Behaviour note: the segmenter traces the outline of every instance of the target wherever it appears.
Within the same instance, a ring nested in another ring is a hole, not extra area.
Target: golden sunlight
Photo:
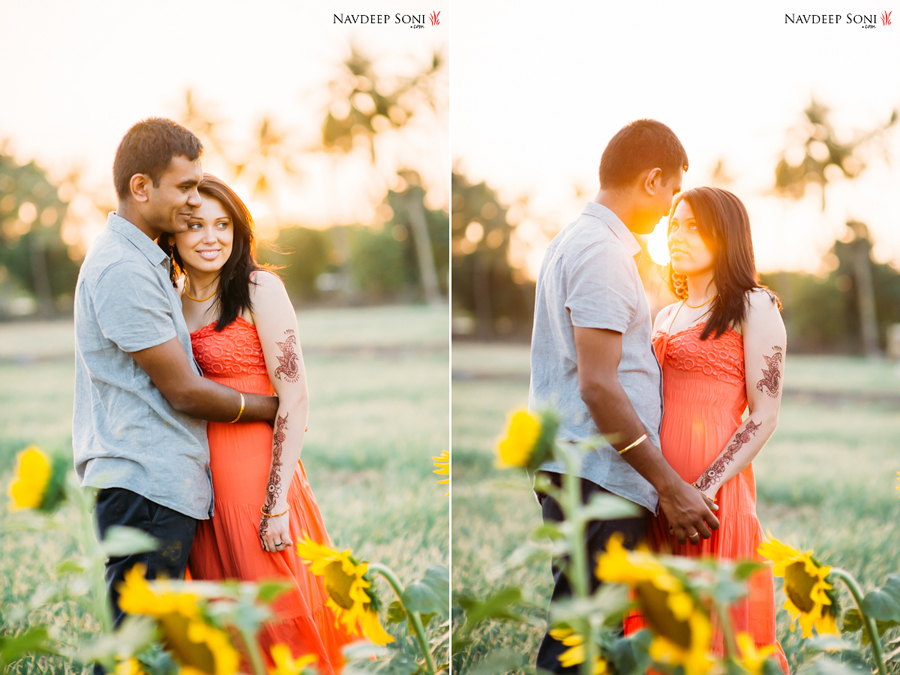
[[[668,217],[663,217],[650,235],[648,235],[646,240],[649,254],[654,262],[659,265],[667,265],[670,261],[667,243]]]

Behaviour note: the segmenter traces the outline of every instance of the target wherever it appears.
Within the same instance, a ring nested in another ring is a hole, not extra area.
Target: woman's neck
[[[195,300],[205,299],[214,294],[218,290],[219,276],[219,272],[209,272],[190,269],[185,269],[187,280],[185,287],[185,292]]]
[[[707,302],[718,293],[714,280],[712,270],[698,274],[687,276],[687,282],[688,296],[686,301],[688,305],[697,306]]]

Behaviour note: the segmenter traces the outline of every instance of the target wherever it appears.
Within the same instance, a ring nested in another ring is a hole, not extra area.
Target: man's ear
[[[644,177],[642,185],[647,193],[654,197],[661,188],[663,180],[661,168],[656,167],[649,170]]]
[[[148,174],[139,173],[131,176],[129,184],[130,195],[135,202],[145,202],[149,201],[149,189],[152,184],[152,180]]]

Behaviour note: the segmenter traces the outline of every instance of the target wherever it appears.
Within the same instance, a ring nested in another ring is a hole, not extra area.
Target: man
[[[679,140],[667,126],[654,120],[638,120],[621,129],[610,141],[600,160],[600,191],[577,220],[557,234],[546,253],[538,279],[531,356],[530,408],[554,408],[561,417],[559,437],[562,442],[577,442],[602,434],[607,444],[586,455],[578,473],[585,503],[596,493],[609,492],[633,501],[643,512],[639,517],[590,523],[585,534],[592,590],[600,584],[592,574],[596,558],[614,532],[622,533],[627,546],[633,547],[644,537],[650,513],[662,508],[678,540],[708,538],[718,522],[700,492],[680,478],[660,454],[658,436],[661,417],[660,369],[651,349],[651,322],[649,310],[634,258],[642,250],[633,234],[648,234],[668,211],[673,197],[678,193],[689,161]],[[568,648],[546,635],[539,650],[537,666],[553,672],[577,672],[576,668],[562,669],[558,656]],[[559,522],[564,516],[554,497],[538,492],[545,522]],[[554,600],[571,595],[571,588],[559,565],[554,564]],[[556,461],[541,466],[543,477],[560,486],[565,467]]]
[[[76,365],[73,442],[76,471],[83,486],[98,488],[96,519],[101,539],[112,525],[136,527],[158,539],[160,548],[152,552],[108,559],[106,576],[116,625],[123,619],[116,588],[126,571],[139,562],[147,566],[147,576],[183,577],[198,520],[211,517],[213,505],[205,420],[230,422],[273,421],[277,410],[277,398],[241,393],[203,378],[192,358],[190,337],[169,274],[170,259],[154,241],[161,234],[185,231],[194,210],[200,205],[201,143],[190,131],[167,119],[151,118],[135,124],[122,139],[116,154],[113,173],[119,201],[117,211],[110,214],[106,230],[97,238],[80,269],[75,298]]]

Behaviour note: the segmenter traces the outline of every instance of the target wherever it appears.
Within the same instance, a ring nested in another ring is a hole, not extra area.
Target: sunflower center
[[[635,589],[640,602],[641,610],[652,631],[659,636],[663,637],[685,650],[689,650],[691,646],[691,630],[687,621],[677,619],[668,604],[668,593],[657,588],[649,582],[642,582],[637,584]]]
[[[216,662],[215,655],[208,644],[193,642],[188,638],[189,619],[180,614],[172,613],[159,617],[159,622],[162,628],[163,642],[178,663],[184,666],[191,666],[204,673],[214,673]]]
[[[342,608],[348,610],[352,608],[354,604],[353,600],[350,595],[350,591],[355,577],[346,574],[343,570],[341,561],[333,561],[327,565],[323,577],[326,590],[328,594],[335,603]]]
[[[784,589],[786,594],[794,605],[803,613],[809,613],[815,608],[815,603],[811,596],[815,584],[817,579],[809,575],[805,569],[805,564],[802,560],[791,564],[785,570],[785,577]]]

